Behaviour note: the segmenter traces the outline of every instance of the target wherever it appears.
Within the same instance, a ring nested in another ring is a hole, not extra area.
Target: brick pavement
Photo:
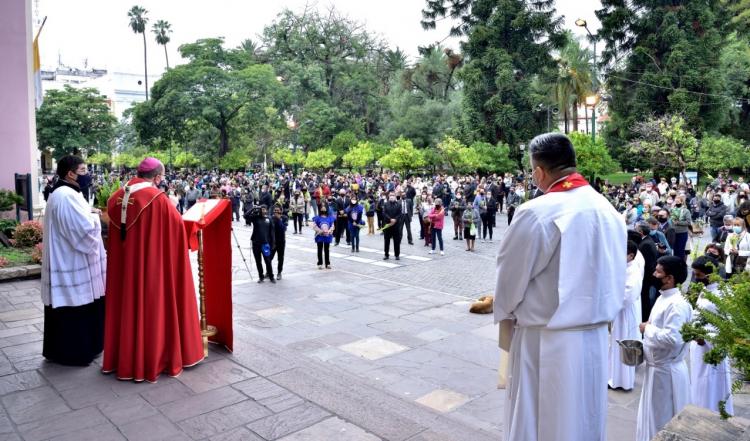
[[[208,439],[213,440],[463,440],[478,441],[502,438],[503,392],[496,389],[498,354],[492,317],[467,314],[470,299],[491,291],[494,283],[494,256],[498,243],[478,243],[476,253],[464,252],[463,243],[446,238],[446,256],[427,255],[427,247],[403,245],[402,252],[416,257],[388,261],[399,266],[391,269],[374,264],[381,259],[382,237],[362,237],[362,251],[352,261],[347,247],[332,248],[334,270],[316,270],[310,229],[302,237],[289,234],[284,279],[275,285],[251,282],[235,248],[233,273],[236,346],[233,355],[212,346],[209,359],[176,378],[162,377],[157,384],[121,382],[100,373],[98,364],[85,368],[67,368],[45,362],[41,356],[42,309],[37,280],[0,284],[0,439],[55,440],[117,439],[146,440]],[[639,389],[629,393],[610,392],[609,440],[633,440]],[[236,223],[236,229],[245,257],[249,259],[249,230]],[[739,396],[736,405],[739,414],[749,414],[746,396]],[[498,217],[498,225],[505,224],[504,216]]]

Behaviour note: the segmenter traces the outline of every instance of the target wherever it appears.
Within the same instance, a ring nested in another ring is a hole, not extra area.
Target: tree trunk
[[[145,94],[145,98],[147,102],[149,99],[148,75],[147,70],[147,54],[146,37],[145,32],[146,31],[142,32],[144,48],[144,74]]]
[[[166,63],[166,68],[169,69],[169,63],[167,49],[166,45],[165,43],[164,47]]]
[[[579,124],[578,117],[578,100],[576,99],[573,104],[573,131],[576,132],[578,131],[578,122]]]
[[[218,128],[220,132],[220,139],[219,158],[224,157],[228,153],[229,147],[228,123],[222,120]]]
[[[564,111],[564,116],[563,114],[564,122],[564,133],[567,134],[569,133],[569,110],[567,106],[565,106]]]
[[[451,85],[452,77],[456,68],[455,66],[451,68],[451,69],[448,76],[443,93],[443,100],[446,101],[448,97],[449,90]]]

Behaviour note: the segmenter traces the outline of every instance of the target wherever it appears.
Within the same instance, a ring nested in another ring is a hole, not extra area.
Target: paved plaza
[[[100,373],[98,364],[85,368],[68,368],[45,362],[41,356],[43,322],[38,279],[0,285],[0,440],[210,440],[473,441],[501,440],[504,391],[496,389],[498,364],[497,331],[491,315],[469,315],[468,308],[474,298],[492,292],[494,283],[494,256],[507,219],[500,214],[494,242],[477,244],[475,253],[464,252],[464,243],[452,240],[450,219],[446,224],[446,256],[429,255],[415,228],[413,247],[403,241],[401,261],[382,261],[382,236],[363,236],[359,254],[352,254],[347,246],[332,248],[332,270],[317,270],[312,231],[307,227],[303,235],[287,234],[287,256],[282,280],[274,284],[251,281],[235,246],[233,262],[235,353],[213,346],[207,360],[176,378],[162,377],[156,384],[124,382]],[[608,440],[634,440],[639,391],[628,392],[610,391]],[[249,247],[250,229],[235,222],[235,231],[256,280]],[[739,415],[749,415],[747,397],[738,396],[735,406]]]

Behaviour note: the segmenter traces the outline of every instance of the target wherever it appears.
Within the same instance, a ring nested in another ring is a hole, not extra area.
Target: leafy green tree
[[[423,11],[423,28],[435,28],[437,20],[449,17],[457,20],[451,30],[452,36],[466,36],[466,42],[462,44],[462,51],[467,61],[458,76],[464,83],[463,109],[461,123],[462,138],[468,142],[485,141],[495,144],[500,141],[516,146],[544,130],[545,118],[532,110],[545,98],[534,90],[532,81],[539,76],[550,77],[554,74],[555,63],[550,52],[564,43],[564,37],[560,32],[561,18],[555,16],[552,0],[543,0],[531,2],[520,0],[427,0],[427,6]]]
[[[726,94],[736,98],[738,102],[729,104],[729,121],[721,131],[750,142],[750,36],[742,34],[733,33],[728,38],[727,42],[722,51],[720,60],[722,76],[726,85]]]
[[[423,167],[426,163],[422,151],[415,148],[411,141],[403,138],[399,138],[392,142],[392,148],[384,156],[380,157],[379,162],[381,166],[399,172],[406,172]]]
[[[167,49],[166,45],[171,41],[170,35],[172,32],[170,23],[164,20],[158,20],[152,27],[152,31],[155,35],[156,42],[164,47],[165,58],[166,62],[166,68],[169,69],[169,61]]]
[[[106,99],[94,88],[75,89],[67,85],[61,90],[48,90],[45,95],[44,103],[36,114],[37,137],[40,150],[52,149],[53,156],[56,160],[68,154],[82,154],[87,155],[99,150],[105,152],[110,151],[114,139],[116,119],[111,115]]]
[[[594,73],[592,69],[592,52],[582,48],[580,42],[570,31],[565,31],[566,44],[559,52],[557,77],[554,86],[554,98],[563,115],[564,128],[565,134],[569,133],[569,120],[572,119],[573,123],[572,131],[578,132],[578,106],[585,101],[586,96],[591,95],[594,89]]]
[[[372,144],[367,141],[361,141],[350,148],[348,152],[342,156],[343,164],[351,168],[358,169],[364,169],[375,161],[375,151]]]
[[[91,155],[86,158],[86,163],[91,164],[98,165],[102,167],[109,168],[112,163],[112,155],[108,153],[95,153]]]
[[[145,95],[146,101],[148,101],[149,97],[148,75],[147,64],[147,50],[145,30],[148,19],[146,15],[148,11],[144,8],[136,5],[131,8],[128,12],[129,21],[129,25],[133,32],[137,34],[141,34],[143,38],[144,58],[144,73]]]
[[[675,115],[666,115],[661,117],[651,118],[635,125],[633,129],[636,137],[629,146],[633,153],[644,156],[654,168],[678,172],[684,178],[688,166],[696,161],[698,156],[699,142],[683,117]]]
[[[500,142],[497,146],[484,142],[479,141],[472,144],[470,148],[478,153],[479,161],[478,170],[485,173],[499,173],[512,172],[518,169],[518,164],[510,156],[510,147],[506,144]]]
[[[728,136],[704,135],[701,141],[698,156],[695,164],[700,171],[712,173],[732,169],[741,169],[746,170],[750,161],[750,150],[742,141]]]
[[[594,143],[589,135],[578,132],[575,132],[568,135],[575,148],[578,172],[585,176],[591,178],[600,177],[618,171],[619,165],[611,156],[603,140],[598,137]]]
[[[250,162],[250,156],[245,148],[238,147],[234,147],[224,156],[219,160],[219,165],[222,170],[245,170],[248,166]]]
[[[313,170],[323,170],[331,168],[338,158],[334,152],[330,149],[319,149],[308,153],[304,163],[305,168]]]
[[[450,166],[452,171],[462,173],[474,171],[479,167],[481,160],[479,153],[475,150],[465,145],[458,140],[450,136],[446,136],[438,145],[437,148],[440,155]]]
[[[195,167],[200,164],[200,160],[191,152],[184,151],[176,154],[174,160],[174,166],[178,168],[190,168]]]
[[[601,63],[606,66],[608,90],[611,95],[609,110],[610,119],[605,128],[607,143],[615,149],[616,157],[627,167],[649,165],[632,161],[625,154],[627,143],[639,134],[632,128],[648,117],[677,114],[682,115],[689,127],[699,133],[724,126],[731,102],[724,98],[725,88],[720,70],[720,58],[729,30],[729,13],[719,0],[695,1],[682,0],[665,2],[658,0],[636,0],[629,2],[618,0],[602,0],[602,8],[595,13],[603,25],[597,34],[606,44]]]
[[[358,140],[356,134],[350,131],[344,131],[337,134],[333,138],[328,146],[337,156],[337,157],[341,157],[353,147],[358,144]]]
[[[304,165],[306,157],[304,152],[300,150],[295,152],[287,147],[281,147],[272,152],[272,158],[275,163],[282,163],[286,165],[291,166]]]
[[[143,158],[137,157],[131,153],[124,152],[116,155],[113,160],[114,165],[120,167],[124,167],[132,169],[137,167],[140,162]]]

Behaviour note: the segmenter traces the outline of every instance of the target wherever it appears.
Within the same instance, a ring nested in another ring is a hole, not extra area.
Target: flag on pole
[[[42,106],[43,100],[43,96],[41,72],[41,67],[39,49],[38,39],[42,29],[46,21],[46,16],[33,41],[33,73],[35,89],[35,99],[36,109],[38,109]]]

